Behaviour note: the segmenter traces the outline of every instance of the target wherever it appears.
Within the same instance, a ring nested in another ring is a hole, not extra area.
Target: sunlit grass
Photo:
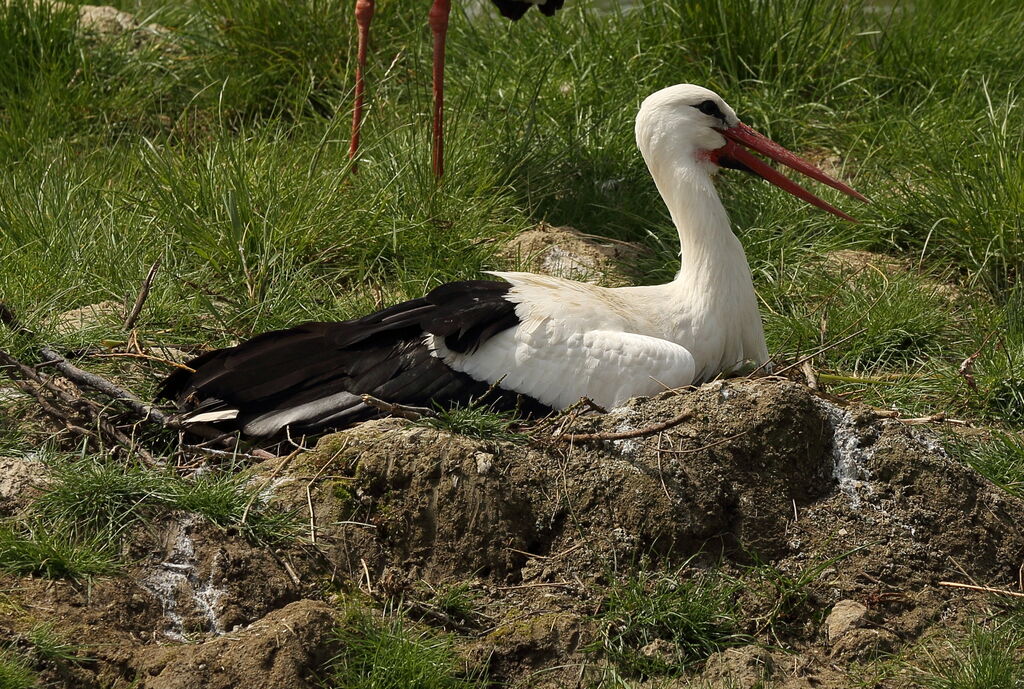
[[[70,458],[50,457],[50,478],[42,492],[21,514],[0,524],[0,569],[19,574],[34,574],[54,578],[80,578],[113,573],[124,563],[121,558],[122,546],[138,525],[175,510],[196,514],[219,528],[236,530],[255,542],[273,545],[297,535],[297,523],[292,515],[267,505],[257,486],[250,484],[246,473],[228,468],[211,470],[188,479],[173,473],[89,456]]]
[[[1000,619],[985,626],[977,626],[971,629],[966,639],[951,640],[944,648],[936,650],[919,673],[918,682],[927,689],[1019,689],[1024,683],[1024,660],[1021,655],[1024,645],[1024,631],[1020,624],[1020,611],[1009,620]]]
[[[335,633],[341,652],[329,662],[329,671],[324,686],[329,689],[389,689],[393,687],[416,687],[420,689],[474,689],[488,685],[479,672],[468,671],[456,656],[451,640],[447,635],[420,629],[394,612],[386,611],[384,617],[356,607],[349,607]]]
[[[711,570],[702,572],[641,572],[612,582],[598,618],[601,628],[601,641],[591,650],[600,650],[624,677],[641,678],[663,675],[676,676],[713,653],[728,647],[748,643],[749,639],[741,634],[734,597],[738,584],[722,574]],[[653,646],[659,648],[656,652],[648,650]]]
[[[964,461],[995,484],[1015,495],[1024,497],[1024,441],[1018,433],[995,432],[985,440],[969,439],[953,436],[948,439],[946,445],[953,455]]]
[[[346,318],[423,293],[442,281],[479,277],[484,270],[508,266],[499,253],[502,240],[543,219],[588,233],[642,243],[651,251],[635,271],[642,283],[669,279],[678,265],[676,234],[633,142],[633,117],[641,98],[666,85],[687,80],[717,89],[746,121],[794,150],[825,159],[874,201],[867,206],[821,191],[862,222],[844,223],[750,177],[724,171],[718,185],[751,265],[771,350],[786,362],[809,356],[829,391],[910,414],[949,413],[985,423],[1018,425],[1024,418],[1024,291],[1020,286],[1024,206],[1024,113],[1020,105],[1024,43],[1008,27],[1024,25],[1024,6],[992,0],[898,3],[731,0],[644,2],[619,10],[573,1],[551,21],[534,13],[512,25],[484,7],[455,6],[448,49],[447,176],[438,185],[429,168],[429,37],[423,14],[398,1],[379,3],[368,70],[369,104],[358,176],[352,174],[347,153],[354,34],[350,0],[204,0],[189,4],[144,0],[119,5],[167,28],[158,42],[141,42],[128,35],[102,41],[77,29],[74,11],[43,3],[15,0],[0,9],[0,296],[42,340],[67,350],[96,350],[136,338],[142,348],[170,344],[190,350],[230,344],[257,332],[302,321]],[[70,309],[105,301],[127,310],[147,270],[159,258],[162,265],[133,335],[115,317],[85,332],[60,331],[54,317]],[[129,492],[97,507],[130,516],[162,490],[113,476],[110,485]],[[211,486],[204,504],[217,524],[231,525],[239,500],[228,485]],[[829,256],[842,248],[886,255],[858,272],[830,267]],[[36,343],[0,328],[0,344],[32,359]],[[505,432],[480,415],[451,420],[469,432]],[[142,395],[150,394],[162,370],[157,366],[131,378]],[[1,422],[0,448],[27,442],[17,428]],[[116,377],[128,364],[106,361],[104,372]],[[114,519],[82,507],[86,520]]]
[[[17,655],[12,651],[0,650],[0,689],[30,689],[37,686],[37,675],[28,666],[25,660]]]

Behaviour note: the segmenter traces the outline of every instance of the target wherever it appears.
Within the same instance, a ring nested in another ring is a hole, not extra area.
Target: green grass
[[[954,456],[965,462],[994,483],[1014,495],[1024,498],[1024,442],[1018,434],[994,432],[988,439],[982,441],[970,440],[954,436],[946,440],[946,447]]]
[[[676,234],[633,142],[632,119],[642,97],[680,80],[704,84],[722,93],[744,120],[796,151],[831,162],[874,202],[865,206],[821,192],[862,221],[845,224],[745,175],[723,173],[719,188],[748,255],[771,350],[784,364],[828,347],[812,360],[829,392],[914,415],[942,412],[1017,432],[1024,421],[1024,114],[1021,104],[1024,44],[1010,27],[1024,26],[1024,5],[993,0],[924,0],[890,3],[836,0],[641,1],[622,11],[579,0],[551,20],[533,14],[513,25],[486,8],[472,17],[456,4],[448,50],[447,176],[438,186],[429,169],[429,41],[423,15],[397,0],[379,3],[368,70],[369,103],[359,175],[352,175],[347,157],[354,35],[350,0],[138,0],[117,4],[167,28],[153,40],[131,35],[101,39],[77,27],[75,10],[24,0],[0,7],[0,296],[49,345],[84,352],[80,363],[150,396],[166,366],[98,356],[125,348],[131,336],[115,317],[79,333],[59,329],[56,316],[70,309],[109,300],[125,312],[153,261],[163,261],[133,336],[145,351],[164,344],[195,351],[301,321],[347,318],[424,292],[442,281],[479,277],[486,270],[510,266],[498,253],[503,240],[543,220],[600,236],[636,242],[650,250],[634,270],[642,283],[669,279],[678,265]],[[248,493],[226,473],[185,490],[93,466],[80,479],[110,483],[84,492],[95,503],[60,503],[75,496],[47,496],[47,514],[81,515],[83,532],[129,521],[153,504],[202,512],[216,524],[269,540],[288,530],[273,520],[240,523]],[[460,410],[435,422],[458,433],[515,439],[505,421],[476,410]],[[0,416],[0,451],[25,454],[45,440]],[[838,267],[827,257],[840,248],[872,251],[889,257],[857,272]],[[0,345],[30,360],[38,343],[0,328]],[[9,529],[12,544],[29,538],[21,527]],[[1012,491],[1018,478],[991,473]],[[977,352],[967,375],[959,366]]]
[[[592,650],[600,650],[623,677],[642,678],[661,675],[679,676],[694,664],[715,652],[731,646],[749,643],[750,639],[741,634],[736,603],[734,599],[738,583],[713,570],[688,573],[685,577],[680,573],[642,572],[612,581],[598,620],[601,627],[601,640]],[[663,650],[646,653],[642,651],[653,643],[661,642]]]
[[[522,421],[511,413],[498,411],[476,404],[468,406],[437,410],[436,415],[423,417],[417,423],[423,426],[444,430],[454,434],[484,440],[494,440],[513,441],[522,440],[526,437],[513,429]]]
[[[51,456],[52,481],[24,515],[0,524],[0,569],[15,573],[59,577],[80,578],[113,573],[122,565],[120,548],[136,526],[173,510],[180,510],[199,515],[218,527],[237,530],[253,541],[272,544],[297,536],[297,523],[292,515],[267,505],[256,486],[248,484],[248,474],[227,469],[212,469],[193,478],[183,478],[170,471],[162,472],[110,459]]]
[[[117,553],[112,542],[93,534],[83,534],[77,531],[73,525],[54,525],[34,521],[29,523],[0,525],[0,569],[14,574],[43,576],[50,578],[81,578],[114,573],[117,569]]]
[[[253,540],[269,544],[276,544],[296,536],[298,532],[298,523],[294,515],[267,505],[265,496],[261,495],[257,486],[250,485],[248,474],[222,470],[215,470],[200,475],[190,480],[180,480],[174,484],[173,495],[168,505],[174,508],[198,514],[219,527],[237,529]]]
[[[428,604],[443,613],[457,619],[470,619],[476,611],[477,605],[476,601],[477,595],[468,583],[442,585],[437,587],[430,587],[430,594],[427,600]]]
[[[1024,684],[1024,626],[1020,625],[1021,616],[1019,611],[1014,619],[1004,620],[971,629],[966,639],[951,640],[947,647],[935,653],[920,674],[919,680],[926,689],[1020,689]]]
[[[58,631],[54,622],[38,623],[28,632],[27,639],[35,656],[42,661],[59,664],[78,663],[84,660],[85,647],[72,641],[65,635]]]
[[[336,631],[336,638],[342,650],[329,664],[329,669],[324,689],[391,689],[397,687],[407,687],[411,689],[467,689],[482,688],[488,684],[479,673],[468,671],[455,655],[451,640],[446,636],[435,632],[418,629],[399,615],[387,613],[382,617],[357,607],[350,607]]]
[[[10,651],[2,650],[0,654],[0,689],[31,689],[36,686],[37,677],[35,673],[29,668],[24,660]]]

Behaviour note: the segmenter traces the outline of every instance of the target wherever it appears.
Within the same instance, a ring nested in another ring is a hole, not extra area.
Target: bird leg
[[[361,123],[363,114],[364,84],[364,73],[370,24],[375,10],[375,0],[355,0],[355,16],[358,29],[358,46],[355,91],[355,104],[353,112],[349,157],[352,161],[352,171],[355,172],[356,166],[355,159],[359,148]]]
[[[451,5],[450,0],[434,0],[429,13],[429,24],[434,38],[433,55],[433,81],[434,111],[433,134],[432,140],[433,148],[433,170],[436,177],[440,178],[443,174],[443,123],[445,43]]]

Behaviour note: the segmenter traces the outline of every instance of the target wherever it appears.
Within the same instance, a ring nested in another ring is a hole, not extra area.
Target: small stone
[[[663,639],[655,639],[640,649],[640,654],[645,657],[667,663],[672,663],[678,653],[678,649],[675,644]]]
[[[493,467],[494,454],[479,452],[474,456],[476,457],[477,471],[479,475],[486,475],[490,473]]]
[[[848,535],[848,531],[844,528],[840,528],[837,532],[839,536],[844,536]]]
[[[5,457],[0,456],[0,516],[11,516],[24,507],[43,491],[50,481],[46,466],[41,462],[29,459]]]
[[[624,266],[633,265],[644,250],[638,245],[606,240],[598,241],[576,230],[566,227],[555,227],[542,223],[536,227],[519,234],[501,251],[501,256],[518,268],[527,268],[536,272],[587,282],[594,282],[611,286],[633,283],[623,271]]]
[[[867,608],[862,604],[853,600],[845,599],[835,604],[825,621],[826,635],[830,642],[834,642],[852,629],[863,626]]]
[[[831,653],[832,657],[853,660],[868,661],[893,651],[899,645],[899,638],[893,633],[883,629],[854,628],[847,631],[837,642],[832,645]]]

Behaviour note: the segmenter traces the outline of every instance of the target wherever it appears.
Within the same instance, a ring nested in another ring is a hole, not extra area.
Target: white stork
[[[451,7],[451,0],[434,0],[427,16],[433,36],[433,93],[434,99],[432,141],[432,159],[433,171],[438,178],[443,175],[443,130],[444,74],[446,37]],[[349,154],[354,170],[356,157],[359,149],[365,87],[364,74],[370,25],[375,11],[375,0],[355,0],[355,15],[358,31],[358,39],[355,96]],[[564,5],[564,0],[490,0],[504,16],[513,20],[519,20],[531,6],[536,5],[543,14],[551,16]]]
[[[165,380],[160,395],[176,401],[186,421],[211,423],[255,437],[319,433],[381,414],[360,397],[367,394],[394,404],[462,404],[488,391],[507,407],[525,401],[529,410],[561,409],[585,397],[609,409],[632,397],[700,383],[745,364],[760,365],[769,359],[749,268],[712,181],[720,166],[747,170],[832,214],[852,220],[749,153],[745,146],[864,201],[860,194],[740,122],[733,110],[717,94],[696,85],[676,85],[654,93],[643,102],[635,123],[636,142],[678,229],[682,261],[674,281],[660,285],[608,288],[550,276],[519,272],[492,272],[499,280],[446,283],[425,296],[352,321],[309,323],[260,335],[240,345],[203,354]]]

